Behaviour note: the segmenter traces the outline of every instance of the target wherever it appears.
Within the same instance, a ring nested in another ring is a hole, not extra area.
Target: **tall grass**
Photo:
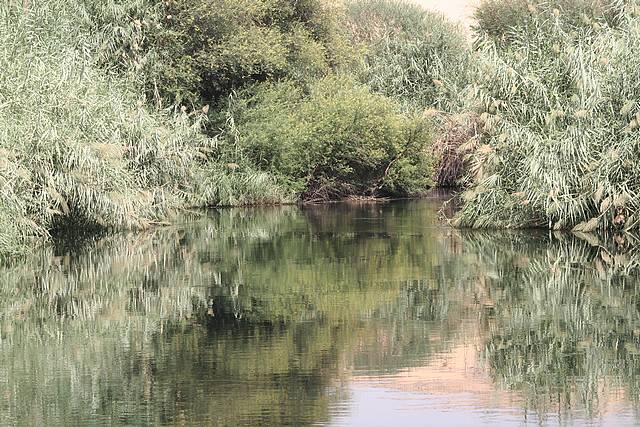
[[[362,81],[370,86],[373,90],[402,101],[409,107],[418,109],[435,108],[450,111],[458,108],[458,93],[466,84],[470,49],[462,29],[449,22],[441,15],[427,11],[422,7],[404,0],[350,0],[346,2],[347,14],[347,28],[351,39],[364,54],[356,73]]]
[[[626,13],[618,28],[609,28],[603,24],[579,31],[565,24],[562,12],[556,10],[551,18],[534,15],[526,31],[514,32],[508,46],[486,37],[479,44],[480,53],[471,108],[481,115],[483,134],[471,157],[471,188],[462,195],[465,203],[457,219],[457,224],[475,227],[525,227],[572,228],[577,231],[589,231],[600,228],[635,229],[640,223],[638,214],[640,183],[638,179],[638,124],[640,120],[638,80],[640,65],[632,53],[640,38],[640,25],[632,13]]]
[[[143,1],[111,2],[67,0],[57,1],[44,0],[24,5],[8,1],[0,5],[0,147],[0,192],[4,201],[0,211],[0,252],[14,252],[35,236],[46,237],[52,229],[71,226],[106,228],[144,228],[165,218],[170,210],[181,206],[244,203],[268,199],[282,200],[282,196],[263,174],[250,172],[245,168],[231,170],[221,167],[215,155],[221,141],[204,137],[200,129],[206,114],[152,110],[147,107],[134,61],[143,60],[142,55],[129,62],[118,60],[119,68],[107,64],[116,54],[124,55],[123,46],[137,42],[128,29],[137,28],[136,10],[147,6]],[[241,191],[247,194],[239,198],[234,191]],[[259,197],[254,200],[247,189]]]
[[[558,17],[562,19],[563,27],[569,31],[597,31],[600,26],[616,27],[624,23],[625,6],[633,3],[626,0],[561,0],[539,1],[513,0],[483,0],[474,12],[475,23],[474,28],[476,33],[482,37],[488,37],[500,44],[508,44],[512,40],[518,38],[518,33],[528,31],[541,23],[552,28]]]

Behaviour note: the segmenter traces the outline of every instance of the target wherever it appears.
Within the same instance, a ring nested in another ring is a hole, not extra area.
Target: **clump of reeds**
[[[449,111],[459,108],[458,92],[466,85],[470,51],[468,42],[461,28],[447,21],[442,15],[428,11],[416,4],[400,0],[352,0],[347,3],[347,20],[346,25],[351,39],[364,53],[356,72],[360,79],[375,91],[400,100],[409,106],[419,109],[431,107]]]
[[[466,169],[466,157],[471,151],[475,147],[478,136],[478,126],[477,117],[473,115],[464,115],[460,115],[448,116],[443,118],[438,136],[433,145],[433,151],[438,162],[435,172],[434,180],[438,187],[456,187],[462,184]]]
[[[143,228],[161,221],[171,209],[183,206],[224,204],[280,197],[267,183],[266,177],[252,174],[245,168],[212,174],[220,141],[204,137],[200,128],[205,116],[204,111],[155,111],[149,108],[133,69],[123,62],[120,72],[106,65],[106,58],[119,50],[108,46],[120,46],[122,33],[115,28],[119,25],[136,27],[136,17],[122,13],[113,15],[118,19],[109,26],[99,21],[118,8],[120,3],[70,0],[44,1],[26,5],[11,2],[0,4],[0,93],[0,193],[3,202],[0,208],[0,253],[15,252],[33,237],[45,237],[55,228],[73,226],[104,228]],[[243,196],[229,196],[224,192],[230,187],[242,192]]]
[[[617,29],[602,25],[580,32],[564,27],[561,14],[556,13],[551,24],[535,17],[525,31],[514,33],[511,42],[505,46],[486,38],[479,43],[480,61],[475,79],[473,107],[482,121],[482,140],[471,156],[470,187],[462,196],[465,203],[456,220],[459,225],[475,227],[545,227],[586,232],[601,228],[635,229],[640,223],[638,192],[640,188],[638,161],[640,105],[640,91],[635,83],[640,77],[640,62],[631,52],[640,40],[640,25],[632,13],[627,14]]]
[[[476,9],[474,14],[475,22],[474,29],[481,37],[489,37],[495,42],[501,44],[507,44],[513,39],[517,39],[518,32],[525,32],[532,28],[541,24],[551,29],[560,18],[564,28],[570,31],[597,31],[601,26],[616,27],[622,24],[627,4],[632,2],[624,0],[553,0],[547,1],[531,0],[483,0]]]

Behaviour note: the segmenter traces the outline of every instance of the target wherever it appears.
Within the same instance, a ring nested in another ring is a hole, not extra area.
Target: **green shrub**
[[[477,8],[474,14],[476,24],[474,29],[479,36],[488,37],[499,43],[507,43],[516,38],[519,32],[527,32],[530,28],[541,27],[550,29],[559,22],[566,31],[572,30],[590,33],[597,30],[601,26],[616,27],[622,22],[625,9],[625,0],[562,0],[540,1],[514,0],[483,0]]]
[[[219,0],[187,0],[178,2],[168,2],[161,19],[150,32],[151,45],[154,51],[154,58],[146,69],[150,79],[162,96],[171,102],[187,104],[213,103],[226,96],[233,90],[257,82],[286,77],[304,82],[325,75],[340,57],[339,51],[345,48],[345,42],[341,40],[337,23],[338,10],[323,0]]]
[[[570,228],[583,232],[604,228],[637,228],[639,223],[640,172],[638,168],[640,108],[640,89],[637,84],[640,78],[640,64],[632,52],[640,41],[640,25],[636,19],[627,18],[620,29],[604,29],[593,35],[578,35],[567,33],[560,24],[551,30],[535,22],[528,31],[515,36],[507,49],[485,44],[481,52],[483,59],[476,78],[476,108],[483,122],[483,137],[472,158],[473,185],[463,196],[465,203],[456,221],[461,225],[477,227],[529,227]]]
[[[443,16],[425,10],[420,6],[400,0],[352,0],[347,3],[348,27],[352,41],[364,50],[364,58],[356,72],[361,80],[375,91],[398,99],[407,105],[421,109],[432,107],[447,110],[452,110],[458,107],[458,93],[467,83],[467,71],[470,58],[469,44],[459,28],[445,20]]]
[[[261,85],[246,92],[244,97],[232,103],[231,112],[239,132],[239,145],[245,156],[260,168],[277,176],[283,184],[308,200],[323,200],[355,195],[407,195],[420,193],[430,185],[432,163],[427,151],[430,140],[429,130],[424,120],[400,114],[397,105],[388,98],[372,93],[349,78],[340,76],[330,76],[311,85],[309,95],[290,82]]]

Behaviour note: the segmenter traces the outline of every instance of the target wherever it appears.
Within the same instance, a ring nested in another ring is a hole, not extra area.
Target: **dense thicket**
[[[149,75],[165,101],[185,103],[194,106],[210,103],[216,106],[209,129],[223,129],[219,137],[230,151],[227,158],[247,162],[276,177],[281,187],[305,200],[324,200],[350,196],[407,195],[419,193],[429,187],[432,171],[427,153],[430,138],[425,121],[415,116],[400,117],[400,105],[379,95],[373,95],[368,88],[345,76],[361,65],[344,29],[345,16],[342,8],[323,0],[296,1],[272,0],[221,3],[213,7],[209,0],[190,0],[168,5],[165,11],[169,17],[161,28],[151,32],[159,60]]]
[[[187,207],[265,203],[302,200],[324,200],[346,196],[411,195],[424,191],[431,184],[430,133],[426,119],[402,112],[400,103],[377,93],[374,84],[367,86],[350,77],[362,62],[344,30],[345,11],[339,4],[324,0],[280,0],[236,1],[191,0],[160,2],[149,0],[44,0],[36,2],[3,2],[0,6],[0,187],[0,253],[19,251],[35,238],[45,238],[57,229],[143,228],[166,220],[173,210]]]
[[[174,210],[188,207],[325,200],[352,197],[421,195],[436,179],[441,185],[466,184],[458,225],[480,227],[516,227],[539,226],[587,231],[599,228],[633,228],[640,222],[637,178],[640,78],[634,50],[640,40],[639,5],[623,0],[577,2],[566,0],[528,3],[487,0],[478,8],[475,49],[458,29],[440,17],[398,0],[351,0],[345,3],[326,0],[260,0],[256,1],[44,0],[33,3],[4,2],[0,7],[0,194],[0,253],[15,252],[32,240],[62,228],[142,228],[165,221]],[[461,182],[463,165],[469,173]]]
[[[639,123],[640,65],[634,52],[640,41],[640,25],[636,17],[636,6],[627,5],[615,28],[609,27],[604,20],[577,31],[572,17],[555,8],[551,16],[535,7],[525,30],[511,33],[508,44],[488,36],[480,40],[475,92],[471,106],[478,113],[483,124],[482,136],[471,158],[472,186],[463,196],[465,202],[458,219],[458,224],[476,227],[527,227],[572,228],[577,231],[590,231],[599,228],[634,228],[638,226],[639,190],[638,159],[640,155]]]
[[[165,3],[159,21],[148,30],[149,38],[155,53],[154,61],[147,69],[149,81],[167,101],[187,104],[214,103],[235,90],[254,83],[286,77],[299,82],[308,82],[325,75],[347,57],[346,52],[348,47],[339,27],[339,8],[324,0],[305,0],[301,1],[283,0],[184,0]]]
[[[463,174],[463,155],[458,149],[468,139],[473,128],[473,118],[465,114],[459,115],[464,109],[464,93],[469,83],[472,58],[469,40],[464,29],[449,22],[442,15],[428,11],[415,3],[399,0],[348,0],[346,4],[346,15],[345,28],[351,42],[359,55],[357,65],[350,64],[354,75],[373,90],[397,100],[406,111],[413,111],[421,113],[434,123],[435,143],[430,147],[434,160],[433,179],[436,186],[456,186]]]
[[[0,5],[0,92],[0,189],[2,199],[0,210],[0,252],[16,252],[34,237],[45,237],[58,227],[123,228],[140,228],[161,221],[176,207],[283,201],[286,197],[269,176],[241,164],[229,169],[219,155],[222,140],[204,137],[200,129],[206,117],[203,113],[179,112],[175,115],[147,108],[143,92],[144,79],[137,74],[139,63],[148,59],[142,55],[113,64],[115,54],[124,54],[131,35],[124,26],[136,29],[134,6],[144,6],[143,2],[132,2],[127,9],[119,3],[70,0],[38,2],[27,7],[9,2]],[[103,22],[114,20],[109,26]]]
[[[427,151],[430,140],[430,130],[423,118],[400,114],[397,104],[381,95],[373,94],[365,87],[344,76],[330,76],[311,84],[307,96],[292,82],[284,82],[256,87],[231,104],[230,111],[239,130],[242,150],[251,163],[277,177],[281,184],[309,200],[325,200],[348,196],[415,195],[429,186],[432,172],[431,157]]]

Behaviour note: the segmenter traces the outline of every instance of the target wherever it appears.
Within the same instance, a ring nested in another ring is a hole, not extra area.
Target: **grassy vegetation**
[[[473,62],[471,47],[463,29],[447,21],[444,16],[426,10],[417,4],[401,0],[348,0],[346,4],[346,27],[349,38],[361,56],[359,62],[351,67],[353,74],[374,91],[396,99],[406,110],[422,114],[434,123],[435,142],[431,146],[431,156],[434,160],[433,181],[437,186],[450,187],[457,186],[464,172],[464,154],[458,150],[474,133],[473,118],[463,113],[465,109],[465,92],[470,80]]]
[[[545,227],[586,232],[606,228],[630,229],[638,227],[638,194],[640,183],[637,179],[638,123],[640,118],[637,101],[640,95],[637,85],[639,66],[631,51],[640,39],[640,25],[636,17],[636,6],[627,5],[625,14],[619,17],[614,29],[604,19],[582,28],[575,28],[571,14],[567,17],[557,8],[550,16],[543,10],[535,9],[524,30],[514,31],[506,44],[489,36],[478,40],[478,62],[470,108],[478,114],[482,123],[482,134],[479,141],[471,141],[474,147],[470,162],[470,188],[463,194],[464,206],[457,219],[457,224],[475,227]]]
[[[498,227],[542,227],[586,232],[598,229],[632,229],[640,224],[638,197],[640,182],[636,181],[638,113],[637,62],[630,53],[640,34],[637,16],[640,11],[635,1],[563,1],[539,2],[485,0],[476,11],[475,42],[472,51],[449,24],[405,2],[382,1],[352,1],[347,5],[351,36],[365,52],[359,75],[373,89],[436,117],[438,136],[433,150],[440,161],[436,168],[435,180],[440,185],[462,184],[466,190],[462,196],[462,209],[453,223],[477,228]]]
[[[420,110],[433,109],[452,111],[459,107],[458,91],[466,85],[470,58],[468,44],[460,28],[449,22],[441,15],[431,12],[411,2],[400,0],[349,0],[346,4],[347,11],[346,26],[350,39],[363,54],[355,74],[375,91],[400,100],[406,107]]]
[[[4,203],[0,210],[0,253],[16,253],[57,231],[76,226],[86,229],[144,228],[165,221],[176,209],[201,206],[277,203],[303,199],[324,200],[346,196],[417,195],[431,185],[432,161],[427,149],[432,139],[427,120],[404,112],[398,103],[376,94],[343,73],[352,74],[358,57],[343,29],[344,8],[330,2],[274,0],[223,2],[213,7],[210,1],[159,2],[147,1],[45,0],[31,3],[5,2],[0,6],[0,65],[4,71],[0,79],[0,190]],[[287,101],[275,95],[290,90]]]
[[[541,25],[551,31],[560,17],[563,28],[567,31],[587,32],[598,31],[602,26],[609,27],[619,27],[624,21],[625,8],[626,0],[558,0],[529,2],[525,0],[484,0],[474,13],[476,34],[482,37],[487,37],[499,44],[507,44],[519,38],[519,34],[534,30]]]

